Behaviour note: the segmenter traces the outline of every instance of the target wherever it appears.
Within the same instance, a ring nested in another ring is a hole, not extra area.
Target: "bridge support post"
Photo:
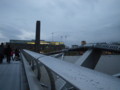
[[[84,53],[82,57],[81,56],[75,64],[78,65],[92,69],[94,69],[97,63],[98,62],[101,55],[101,52],[103,51],[99,50],[99,51],[94,49],[90,49],[88,50]]]

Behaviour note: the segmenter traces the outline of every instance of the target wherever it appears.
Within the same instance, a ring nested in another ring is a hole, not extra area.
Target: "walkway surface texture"
[[[21,90],[21,71],[20,73],[21,69],[20,71],[21,67],[21,63],[18,61],[11,61],[11,63],[9,64],[5,61],[7,60],[3,60],[3,62],[4,63],[0,64],[0,90]]]

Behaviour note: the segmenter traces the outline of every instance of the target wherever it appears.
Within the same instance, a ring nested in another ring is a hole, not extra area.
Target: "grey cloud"
[[[0,26],[0,32],[4,37],[4,38],[9,40],[12,39],[19,39],[21,38],[17,37],[23,33],[20,31],[18,31],[20,30],[14,27],[5,25],[6,26]]]
[[[120,41],[120,39],[118,39],[120,31],[120,9],[119,11],[120,5],[120,0],[49,0],[18,0],[16,3],[16,0],[3,0],[5,1],[0,1],[0,8],[1,6],[0,11],[2,13],[0,16],[1,21],[0,24],[9,24],[13,27],[9,27],[3,26],[1,27],[6,30],[6,32],[1,31],[5,36],[9,36],[9,38],[14,37],[18,37],[16,38],[20,39],[23,37],[29,39],[29,37],[25,37],[24,31],[28,34],[30,34],[27,36],[32,36],[33,33],[34,35],[35,29],[35,21],[37,20],[41,20],[41,25],[42,25],[41,29],[42,39],[49,40],[51,40],[51,33],[54,32],[54,36],[55,40],[61,40],[60,36],[63,36],[68,35],[67,39],[69,43],[74,44],[78,43],[78,45],[81,40],[87,40],[88,42],[107,41]],[[14,35],[9,35],[6,33],[8,29],[9,28],[10,28],[16,33],[20,33],[21,37],[13,36]],[[15,4],[12,3],[15,2]],[[18,30],[20,29],[21,31]],[[64,40],[65,42],[65,37]]]

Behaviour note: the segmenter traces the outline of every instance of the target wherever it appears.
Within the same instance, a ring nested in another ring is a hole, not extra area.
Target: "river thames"
[[[95,68],[96,71],[97,69],[97,71],[112,75],[119,73],[120,73],[120,55],[102,55],[98,62],[98,63]],[[69,63],[74,63],[82,56],[65,56],[64,59],[64,61],[71,62]]]

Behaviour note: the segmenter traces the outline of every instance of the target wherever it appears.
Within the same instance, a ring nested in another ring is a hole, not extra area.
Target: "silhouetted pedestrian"
[[[7,62],[10,63],[11,57],[11,53],[12,49],[11,49],[10,45],[7,45],[6,50],[5,48],[6,59],[7,57]]]
[[[18,49],[15,49],[15,58],[13,59],[17,60],[21,59],[19,57],[19,53],[20,53]]]
[[[4,45],[5,44],[1,43],[0,48],[0,63],[4,62],[3,61],[4,55]]]
[[[14,62],[13,54],[14,56],[14,52],[12,48],[11,54],[11,58]]]

